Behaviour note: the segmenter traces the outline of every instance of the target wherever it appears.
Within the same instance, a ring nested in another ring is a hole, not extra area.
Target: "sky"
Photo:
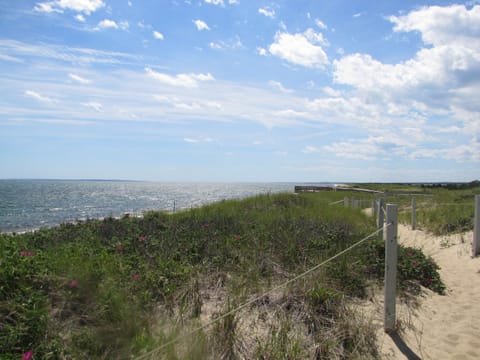
[[[480,178],[480,1],[453,2],[447,1],[309,0],[52,0],[22,1],[0,0],[0,178],[121,179],[197,182],[415,182],[469,181]]]

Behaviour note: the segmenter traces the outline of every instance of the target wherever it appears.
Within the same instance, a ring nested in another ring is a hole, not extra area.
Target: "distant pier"
[[[293,188],[295,193],[308,192],[334,191],[342,191],[357,192],[379,194],[384,192],[374,190],[352,187],[344,185],[339,186],[335,185],[329,186],[324,186],[304,185],[297,185]]]

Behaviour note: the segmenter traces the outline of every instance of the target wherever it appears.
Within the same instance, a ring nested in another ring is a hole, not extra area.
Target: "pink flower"
[[[33,255],[33,253],[32,252],[28,252],[27,255],[28,257],[32,257]]]
[[[239,241],[241,238],[241,236],[240,235],[236,235],[235,238],[235,240]]]
[[[78,285],[78,281],[74,279],[74,281],[73,279],[70,283],[70,287],[72,288],[76,288]]]
[[[27,351],[29,352],[24,353],[22,357],[22,360],[28,360],[32,359],[33,355],[33,352],[31,351]]]
[[[428,287],[431,283],[431,279],[427,277],[425,280],[425,283]]]
[[[143,242],[146,241],[146,236],[140,236],[139,241]]]
[[[133,280],[135,281],[138,281],[140,278],[140,274],[136,273],[138,274],[134,274],[133,276]]]
[[[21,257],[22,256],[26,256],[27,255],[27,251],[23,250],[20,252]]]
[[[413,255],[413,253],[412,252],[408,252],[407,255],[407,256],[412,257]]]
[[[118,244],[116,248],[116,249],[118,252],[122,252],[123,250],[123,245],[122,244]]]

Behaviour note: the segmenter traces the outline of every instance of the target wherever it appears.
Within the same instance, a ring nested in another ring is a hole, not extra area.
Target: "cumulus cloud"
[[[257,47],[256,49],[258,54],[262,56],[267,56],[267,51],[266,49],[261,47]]]
[[[164,38],[163,34],[157,31],[153,31],[152,34],[154,38],[159,40],[163,40]]]
[[[100,21],[95,29],[96,30],[107,29],[111,28],[112,29],[120,29],[125,30],[129,28],[129,24],[128,21],[123,21],[118,23],[113,20],[107,19],[103,19],[105,20]]]
[[[274,43],[270,45],[269,50],[271,54],[283,59],[294,64],[312,68],[324,68],[328,61],[327,55],[321,46],[327,44],[321,33],[316,33],[313,29],[309,28],[303,33],[291,34],[287,32],[277,32]]]
[[[70,73],[69,76],[71,79],[77,82],[82,84],[86,84],[90,83],[90,80],[82,77],[78,75]]]
[[[371,55],[356,53],[345,56],[333,63],[333,75],[334,81],[376,96],[385,101],[408,104],[414,102],[421,105],[432,114],[442,109],[461,119],[474,116],[472,111],[478,115],[480,108],[477,101],[465,101],[465,94],[474,95],[480,93],[480,6],[475,6],[470,10],[461,4],[444,7],[434,6],[420,8],[400,17],[392,16],[388,19],[394,24],[394,32],[419,32],[424,46],[418,50],[413,58],[394,64],[387,64],[375,59]]]
[[[182,87],[190,88],[194,88],[199,86],[199,82],[208,81],[213,81],[214,77],[209,73],[205,74],[199,73],[201,74],[188,73],[190,74],[178,74],[174,76],[154,71],[150,68],[145,68],[147,75],[152,78],[168,85]]]
[[[65,10],[69,10],[89,15],[92,13],[105,6],[105,3],[101,0],[56,0],[54,1],[40,2],[35,5],[34,10],[40,12],[57,12],[61,13]]]
[[[423,7],[417,10],[411,12],[403,16],[390,16],[389,20],[395,24],[394,31],[399,32],[404,32],[419,31],[423,41],[426,44],[437,46],[455,44],[465,46],[474,46],[478,47],[480,43],[480,6],[474,6],[470,11],[463,5],[452,5],[444,7],[439,6]]]
[[[258,9],[258,13],[259,13],[267,17],[269,17],[273,19],[275,17],[275,13],[274,9],[271,8],[267,6],[268,7],[260,8]]]
[[[24,91],[24,96],[32,98],[40,102],[50,104],[56,102],[56,100],[46,96],[42,95],[37,92],[31,90],[28,90]]]
[[[206,30],[210,30],[209,26],[203,21],[199,19],[195,20],[193,20],[193,22],[199,31]]]

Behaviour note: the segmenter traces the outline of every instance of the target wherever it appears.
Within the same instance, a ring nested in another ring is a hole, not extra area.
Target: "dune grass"
[[[417,228],[426,230],[436,235],[463,232],[472,230],[474,225],[474,201],[475,195],[480,195],[480,182],[476,181],[470,183],[454,184],[415,185],[401,184],[362,184],[362,187],[381,191],[385,192],[385,195],[377,195],[377,197],[384,197],[387,202],[398,204],[400,208],[399,219],[406,224],[411,223],[411,201],[412,197],[416,197],[416,220]]]
[[[289,194],[263,195],[241,200],[225,201],[180,213],[146,212],[143,218],[124,217],[120,219],[89,220],[78,224],[68,224],[24,234],[0,234],[0,358],[17,359],[31,352],[35,359],[123,359],[142,355],[227,312],[231,309],[319,263],[375,231],[374,221],[359,210],[328,204],[346,195],[334,192],[317,194]],[[366,297],[368,287],[383,280],[383,242],[374,239],[344,255],[308,277],[279,291],[272,293],[239,312],[226,317],[209,328],[199,331],[165,347],[152,358],[183,359],[221,358],[302,359],[306,357],[329,358],[377,358],[373,328],[349,309],[351,299]],[[404,249],[399,252],[399,291],[409,291],[421,285],[442,293],[442,285],[435,263],[416,250]],[[411,271],[411,260],[422,265]]]

